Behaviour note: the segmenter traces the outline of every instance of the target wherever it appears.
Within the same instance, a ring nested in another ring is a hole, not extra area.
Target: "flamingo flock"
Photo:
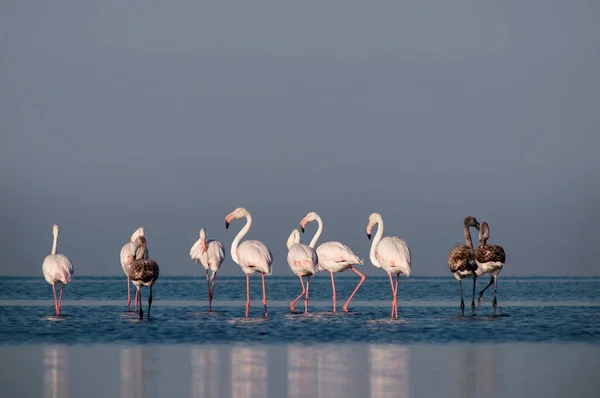
[[[323,219],[315,212],[309,212],[300,222],[300,228],[303,234],[308,223],[317,222],[317,230],[308,245],[301,243],[301,235],[298,229],[293,229],[287,240],[287,261],[292,273],[299,278],[302,290],[298,296],[290,302],[290,312],[294,313],[296,303],[304,297],[304,313],[308,313],[310,278],[320,271],[330,272],[332,290],[333,312],[337,311],[336,294],[334,274],[350,270],[359,276],[360,280],[342,307],[344,312],[349,312],[348,305],[366,279],[365,275],[354,267],[365,264],[348,246],[336,241],[325,242],[315,247],[323,231]],[[477,278],[488,273],[491,277],[487,286],[479,293],[478,305],[481,301],[485,291],[494,283],[493,311],[496,317],[497,305],[497,279],[507,257],[502,246],[486,244],[490,235],[488,223],[484,221],[480,224],[475,217],[469,216],[464,219],[463,228],[465,243],[452,247],[448,255],[448,265],[451,272],[458,281],[460,288],[460,306],[463,317],[465,307],[462,288],[462,279],[473,278],[473,294],[471,304],[472,315],[475,315],[475,291]],[[392,292],[391,319],[398,319],[398,307],[397,298],[400,274],[411,276],[411,252],[405,240],[398,236],[384,236],[384,218],[378,213],[372,213],[368,218],[366,232],[368,239],[372,239],[372,231],[377,228],[370,248],[369,257],[372,265],[385,271],[388,275]],[[245,224],[233,239],[230,249],[231,258],[239,266],[246,276],[246,293],[245,318],[249,318],[250,302],[250,275],[257,273],[261,275],[264,316],[268,318],[265,276],[272,274],[273,255],[266,244],[257,240],[242,240],[252,227],[252,216],[246,208],[238,207],[225,217],[226,230],[235,219],[245,218]],[[139,227],[120,251],[121,265],[127,279],[127,311],[131,310],[130,283],[136,287],[134,310],[143,319],[141,287],[149,287],[147,319],[149,319],[153,297],[152,289],[159,276],[159,267],[156,261],[149,259],[144,227]],[[192,245],[189,254],[193,261],[202,265],[206,273],[208,300],[208,311],[211,312],[215,289],[216,275],[225,258],[224,244],[206,237],[206,228],[201,228],[198,240]],[[51,252],[43,261],[42,270],[46,281],[52,286],[56,316],[60,315],[64,287],[70,282],[75,268],[66,255],[56,253],[60,226],[53,224],[53,244]],[[476,228],[479,232],[479,246],[474,248],[469,228]],[[61,283],[59,299],[56,294],[55,283]]]

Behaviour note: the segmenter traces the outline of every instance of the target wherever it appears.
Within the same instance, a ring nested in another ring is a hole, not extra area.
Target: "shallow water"
[[[458,285],[452,278],[413,278],[401,281],[399,289],[399,320],[390,320],[391,294],[388,281],[383,277],[368,278],[351,303],[349,313],[342,312],[341,307],[357,282],[356,278],[338,278],[336,282],[338,301],[338,313],[332,313],[330,278],[320,275],[313,278],[309,293],[309,315],[302,314],[303,302],[299,300],[296,309],[299,313],[289,314],[289,301],[298,295],[301,286],[296,278],[267,278],[268,319],[264,318],[259,278],[254,278],[250,319],[244,319],[244,278],[218,278],[212,313],[207,313],[206,284],[199,278],[163,277],[155,285],[150,321],[139,321],[136,313],[126,311],[126,278],[78,278],[65,288],[61,317],[54,316],[51,288],[42,278],[0,278],[0,340],[1,344],[54,343],[66,344],[83,343],[131,343],[135,344],[182,343],[195,344],[249,342],[270,344],[275,343],[355,342],[368,343],[529,342],[600,342],[600,278],[501,278],[498,289],[499,317],[494,318],[491,303],[493,291],[488,290],[481,305],[476,308],[478,316],[460,316]],[[148,289],[143,289],[143,305],[147,308]],[[466,295],[466,314],[470,314],[470,295]]]
[[[332,312],[330,279],[320,274],[311,281],[309,314],[289,313],[289,300],[297,296],[301,288],[297,278],[267,277],[269,318],[264,319],[259,278],[253,278],[250,320],[244,318],[245,280],[238,277],[218,278],[212,314],[207,312],[205,279],[162,276],[155,286],[151,320],[140,321],[134,312],[126,312],[126,278],[79,277],[65,288],[61,317],[53,316],[52,288],[41,278],[0,278],[0,385],[3,397],[45,396],[52,397],[147,397],[178,396],[203,397],[428,397],[433,396],[468,397],[560,397],[573,394],[579,397],[596,397],[600,382],[596,375],[600,362],[600,278],[499,278],[498,295],[500,317],[492,317],[492,290],[488,290],[476,316],[460,316],[458,284],[452,277],[401,279],[399,291],[399,320],[390,320],[391,300],[389,281],[384,277],[369,277],[350,305],[351,313]],[[338,311],[357,283],[357,278],[337,277]],[[465,281],[466,314],[470,314],[469,281]],[[142,291],[146,311],[148,289]],[[478,292],[487,280],[478,282]],[[301,300],[295,309],[304,309]]]

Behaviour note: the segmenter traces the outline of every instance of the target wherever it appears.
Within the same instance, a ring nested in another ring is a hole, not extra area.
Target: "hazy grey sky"
[[[0,243],[3,257],[0,274],[41,276],[41,264],[51,247],[53,222],[61,225],[59,251],[71,257],[77,275],[122,275],[118,251],[137,227],[145,226],[152,257],[161,265],[161,274],[201,275],[187,255],[202,226],[228,248],[244,221],[238,220],[226,231],[223,217],[239,205],[253,213],[254,225],[247,238],[263,240],[274,252],[274,275],[292,275],[286,260],[286,238],[308,211],[318,211],[326,222],[321,242],[339,239],[367,261],[363,268],[369,275],[384,275],[370,265],[365,227],[370,212],[379,211],[385,219],[385,234],[405,237],[413,254],[413,275],[448,275],[447,251],[462,239],[462,219],[468,214],[490,223],[491,242],[503,245],[508,255],[504,275],[598,275],[595,223],[600,222],[600,133],[600,3],[593,1],[383,1],[311,0],[299,2],[135,1],[3,1],[0,5],[0,176]],[[243,275],[228,253],[221,275]],[[317,227],[311,224],[302,240],[307,243]]]

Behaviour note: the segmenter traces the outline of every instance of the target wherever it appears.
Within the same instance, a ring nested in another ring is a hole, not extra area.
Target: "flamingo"
[[[252,219],[251,215],[245,208],[239,207],[227,215],[225,225],[227,230],[231,222],[234,219],[245,217],[247,221],[245,225],[236,236],[232,243],[230,251],[232,259],[241,267],[246,276],[246,288],[247,292],[246,311],[246,319],[248,316],[250,301],[250,285],[249,278],[250,274],[256,272],[261,273],[262,279],[263,301],[265,317],[268,317],[265,284],[265,275],[271,275],[273,258],[270,249],[262,242],[255,240],[246,240],[240,244],[240,240],[246,235],[250,228],[252,223]]]
[[[478,267],[476,272],[478,276],[488,273],[491,275],[490,283],[479,293],[478,304],[481,302],[485,290],[493,283],[494,285],[494,293],[493,306],[494,316],[496,316],[497,304],[497,299],[496,295],[497,287],[497,278],[505,263],[506,257],[504,249],[498,245],[487,245],[487,241],[489,238],[489,224],[485,221],[480,224],[479,237],[480,244],[475,250],[474,257]]]
[[[154,260],[148,259],[136,259],[132,253],[127,258],[127,263],[130,269],[130,277],[137,290],[136,295],[139,301],[139,319],[142,320],[143,318],[142,299],[141,294],[141,287],[145,286],[149,287],[148,311],[147,318],[150,319],[151,304],[153,299],[152,288],[159,276],[159,266]],[[139,253],[137,252],[146,253],[146,238],[143,236],[138,236],[135,242],[134,253]]]
[[[474,257],[473,245],[470,232],[470,227],[474,227],[479,230],[480,225],[474,216],[469,216],[464,219],[464,236],[466,245],[460,244],[455,245],[450,251],[448,257],[448,265],[455,278],[459,281],[461,302],[460,304],[463,317],[465,304],[464,306],[462,287],[462,279],[467,278],[473,278],[473,297],[471,305],[473,315],[475,315],[475,305],[474,301],[477,275],[476,273],[477,267]]]
[[[305,296],[305,313],[308,313],[308,293],[310,278],[313,275],[318,271],[318,257],[314,249],[307,245],[300,243],[300,232],[295,228],[290,235],[287,242],[288,253],[287,258],[288,263],[293,273],[299,277],[302,287],[302,293],[294,300],[290,304],[290,312],[294,312],[294,307],[297,301],[303,296]],[[306,290],[302,279],[303,275],[307,277]]]
[[[365,262],[355,255],[350,248],[339,242],[331,241],[321,244],[316,250],[319,270],[328,271],[330,274],[333,292],[333,312],[336,312],[336,293],[333,273],[340,272],[350,269],[359,275],[361,279],[347,301],[343,306],[343,311],[348,312],[348,305],[355,294],[366,278],[363,274],[354,268],[353,265],[361,265]],[[318,225],[317,231],[309,244],[310,248],[314,248],[323,230],[323,223],[321,217],[315,212],[309,212],[300,222],[302,232],[304,232],[305,227],[308,222],[317,221]]]
[[[225,258],[224,246],[218,241],[209,239],[208,241],[206,238],[206,229],[200,228],[199,240],[195,242],[190,251],[190,256],[193,261],[202,264],[206,271],[206,275],[208,290],[209,307],[208,311],[212,313],[212,300],[214,292],[216,276],[217,272]],[[211,275],[209,277],[209,270],[211,271]]]
[[[135,245],[136,240],[138,236],[145,236],[145,232],[143,227],[139,227],[130,237],[130,241],[123,246],[120,253],[120,259],[123,271],[127,277],[128,305],[128,313],[130,310],[130,304],[131,300],[130,297],[130,267],[127,262],[127,256],[132,255],[137,259],[147,258],[147,250],[143,254],[141,251],[137,252],[134,251]],[[135,303],[136,311],[138,302],[137,289],[136,292]]]
[[[371,239],[372,228],[379,223],[377,232],[373,240],[370,251],[370,258],[373,265],[378,268],[382,268],[388,273],[393,294],[392,309],[392,318],[398,318],[397,299],[398,283],[400,274],[404,274],[408,277],[411,271],[411,253],[404,239],[396,236],[382,238],[384,230],[384,223],[381,215],[377,213],[372,213],[369,217],[368,224],[366,228],[367,237]],[[392,274],[396,274],[396,278],[395,287],[392,278]]]
[[[45,280],[52,286],[54,297],[56,316],[60,315],[64,285],[65,287],[70,281],[74,272],[74,267],[67,256],[63,254],[57,254],[57,242],[60,231],[58,224],[53,224],[53,235],[54,239],[51,254],[45,257],[42,265],[42,269]],[[58,301],[57,299],[55,287],[55,283],[61,283],[60,297]]]

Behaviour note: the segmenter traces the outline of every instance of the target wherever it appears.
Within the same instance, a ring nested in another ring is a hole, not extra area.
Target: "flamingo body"
[[[45,280],[52,286],[54,298],[56,315],[60,315],[60,311],[62,302],[62,297],[64,286],[70,282],[74,271],[74,267],[66,255],[62,254],[57,254],[57,243],[60,232],[58,224],[53,224],[53,234],[54,238],[51,253],[50,255],[46,256],[42,264],[42,270]],[[55,285],[57,283],[61,283],[60,297],[57,300]]]
[[[123,246],[120,253],[120,260],[122,267],[123,271],[127,277],[128,303],[128,312],[130,309],[130,293],[131,267],[128,261],[128,257],[132,256],[136,259],[148,258],[148,252],[147,247],[142,253],[140,246],[136,246],[135,242],[139,236],[145,236],[145,231],[143,227],[139,227],[130,237],[130,241]],[[137,293],[136,294],[135,303],[136,309],[138,302]]]
[[[206,273],[207,284],[209,305],[208,311],[212,313],[212,301],[214,294],[216,276],[217,272],[225,258],[225,253],[223,245],[219,241],[208,239],[206,239],[206,231],[203,227],[200,231],[200,238],[195,243],[190,250],[190,256],[196,263],[200,263],[205,269]]]
[[[354,265],[363,265],[363,260],[353,253],[349,247],[339,242],[333,241],[326,242],[318,246],[316,251],[319,261],[319,270],[333,272],[342,272]]]
[[[381,267],[387,272],[393,274],[405,274],[406,276],[410,276],[411,268],[411,252],[407,245],[405,240],[399,237],[385,237],[376,245],[375,252],[376,257]]]
[[[293,273],[299,277],[302,287],[302,291],[299,296],[290,303],[290,312],[293,312],[296,303],[301,297],[305,296],[305,313],[308,313],[308,294],[310,279],[310,277],[318,271],[318,257],[315,250],[308,245],[302,244],[300,242],[300,235],[297,229],[294,229],[290,235],[287,244],[288,250],[287,261]],[[303,276],[307,277],[306,288],[302,279]]]

